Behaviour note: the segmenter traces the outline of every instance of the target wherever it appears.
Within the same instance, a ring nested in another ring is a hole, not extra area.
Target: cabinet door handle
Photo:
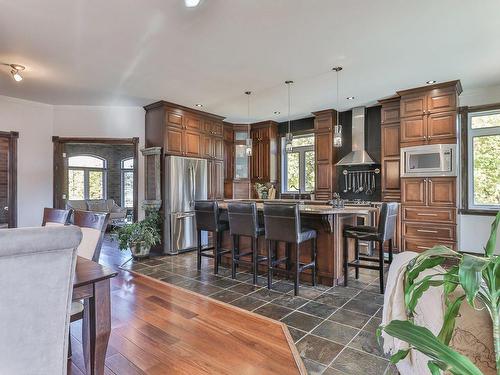
[[[438,233],[438,231],[434,230],[433,230],[417,229],[417,232],[426,233]]]
[[[416,246],[418,249],[429,250],[430,248],[431,247],[420,246]]]
[[[417,213],[417,216],[437,216],[437,214],[429,213]]]

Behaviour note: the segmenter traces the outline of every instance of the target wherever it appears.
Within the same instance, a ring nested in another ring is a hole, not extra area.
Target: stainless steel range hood
[[[336,165],[363,165],[376,164],[365,150],[365,107],[357,107],[352,109],[352,151],[340,160]]]

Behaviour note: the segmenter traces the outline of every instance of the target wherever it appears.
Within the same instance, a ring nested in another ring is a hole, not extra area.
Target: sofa
[[[71,209],[81,211],[90,211],[108,213],[110,214],[109,220],[124,219],[127,215],[127,208],[123,208],[115,203],[114,199],[100,200],[68,200],[66,203],[66,209]]]

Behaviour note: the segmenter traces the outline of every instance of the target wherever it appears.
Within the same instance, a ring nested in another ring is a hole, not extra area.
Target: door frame
[[[9,148],[8,171],[9,184],[8,187],[8,206],[9,228],[13,228],[17,227],[17,141],[19,137],[19,133],[15,131],[6,132],[4,131],[0,131],[0,137],[9,139]]]
[[[119,145],[130,145],[134,146],[134,196],[133,217],[134,221],[138,221],[138,167],[138,153],[139,137],[127,138],[97,138],[75,137],[64,137],[52,136],[53,146],[53,207],[64,209],[64,206],[62,196],[64,188],[64,160],[62,151],[66,143],[83,143],[96,144]]]

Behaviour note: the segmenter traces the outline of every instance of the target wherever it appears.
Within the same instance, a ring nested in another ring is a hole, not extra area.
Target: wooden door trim
[[[138,218],[138,171],[139,167],[138,162],[138,153],[139,137],[125,138],[108,138],[64,137],[52,136],[53,146],[53,208],[65,208],[63,207],[59,207],[60,205],[62,191],[59,182],[63,180],[63,168],[57,168],[63,165],[61,149],[63,145],[67,143],[83,143],[96,144],[119,145],[132,145],[134,148],[133,154],[134,164],[134,204],[133,208],[134,216],[133,218],[136,222]]]
[[[8,213],[9,221],[9,228],[13,228],[17,227],[17,158],[17,141],[19,137],[19,133],[15,131],[6,132],[4,131],[0,131],[0,137],[7,138],[9,141],[9,147],[8,176],[9,180],[8,193],[8,205],[9,209]]]

